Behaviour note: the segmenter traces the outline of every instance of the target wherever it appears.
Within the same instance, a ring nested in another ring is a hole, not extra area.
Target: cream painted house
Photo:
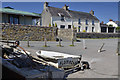
[[[44,9],[41,15],[42,19],[42,26],[47,26],[52,25],[52,26],[56,24],[57,24],[58,29],[72,29],[74,25],[75,28],[76,26],[77,32],[99,32],[97,33],[101,32],[100,23],[99,19],[94,15],[94,11],[91,10],[90,13],[75,11],[69,10],[69,6],[66,6],[66,4],[63,8],[59,8],[48,6],[48,5],[47,1],[45,4],[44,2]]]

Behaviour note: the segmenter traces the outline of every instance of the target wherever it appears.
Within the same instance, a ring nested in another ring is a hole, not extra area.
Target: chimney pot
[[[64,11],[65,10],[69,10],[69,5],[68,7],[65,3],[65,6],[63,6]]]
[[[89,13],[94,16],[94,11],[92,9]]]
[[[103,20],[101,23],[102,24],[104,24]]]
[[[45,10],[48,6],[48,2],[45,2],[44,4],[44,8]]]
[[[111,19],[109,19],[109,21],[114,21]]]

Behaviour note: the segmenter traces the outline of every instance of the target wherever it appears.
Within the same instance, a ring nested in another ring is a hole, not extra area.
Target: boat
[[[77,65],[79,65],[80,68],[81,66],[81,60],[82,56],[80,55],[81,56],[67,54],[58,52],[50,51],[40,50],[39,49],[36,53],[38,57],[46,61],[50,64],[55,66],[55,67],[64,69],[67,68],[65,69],[69,68],[67,69],[72,68],[73,68]]]
[[[38,59],[36,58],[35,58],[27,53],[29,51],[24,50],[23,48],[18,45],[16,46],[19,47],[22,49],[21,51],[15,47],[8,45],[3,44],[5,45],[0,45],[0,51],[2,52],[2,56],[1,54],[0,58],[2,61],[2,62],[0,61],[1,66],[2,64],[2,79],[4,80],[5,78],[5,80],[9,79],[13,80],[12,79],[20,80],[18,79],[23,80],[29,80],[27,79],[34,80],[32,79],[36,80],[43,79],[47,80],[48,78],[52,79],[56,78],[63,79],[65,75],[64,76],[64,71],[56,68],[56,67],[46,64]]]

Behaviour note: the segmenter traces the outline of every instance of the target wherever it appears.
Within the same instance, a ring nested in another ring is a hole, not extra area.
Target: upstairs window
[[[92,20],[92,25],[94,25],[94,20]]]
[[[57,14],[61,17],[61,21],[64,21],[64,14],[63,13],[59,13]]]
[[[64,16],[61,16],[61,21],[64,21]]]
[[[81,24],[81,20],[79,18],[78,20],[78,24]]]
[[[86,25],[88,25],[88,20],[86,20]]]

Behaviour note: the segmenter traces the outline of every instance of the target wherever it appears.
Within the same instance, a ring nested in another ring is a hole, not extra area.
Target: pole
[[[27,36],[27,46],[30,47],[29,42],[29,36]]]
[[[61,39],[59,37],[59,46],[61,46]]]
[[[99,52],[101,52],[104,45],[104,42],[98,51]]]

